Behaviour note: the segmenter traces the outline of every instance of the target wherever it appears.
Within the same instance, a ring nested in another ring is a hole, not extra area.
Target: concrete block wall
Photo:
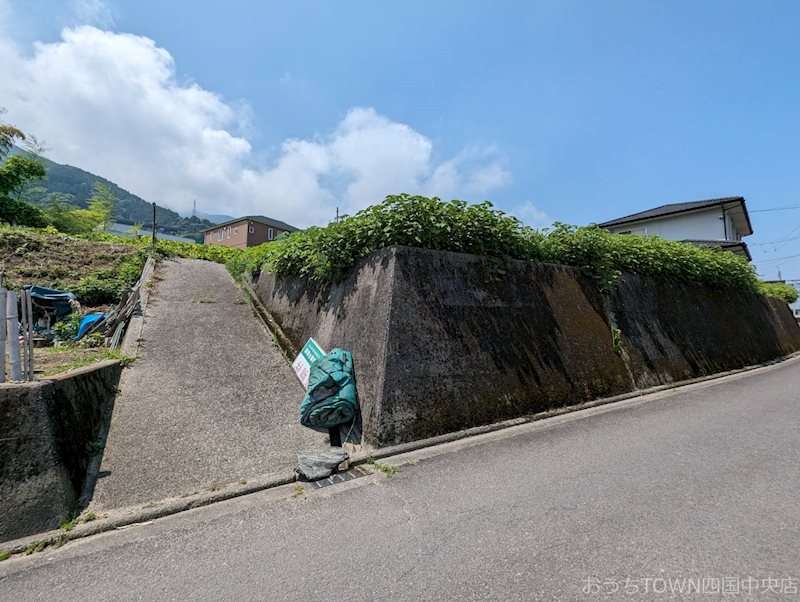
[[[93,452],[92,446],[106,429],[121,372],[121,364],[116,361],[106,361],[45,380],[20,384],[0,383],[0,542],[56,528],[63,522],[70,519],[76,510]]]
[[[367,444],[380,447],[647,387],[764,362],[800,350],[800,329],[785,304],[759,295],[624,274],[612,296],[604,296],[584,272],[571,267],[393,246],[361,260],[341,283],[317,286],[301,278],[279,278],[263,272],[254,284],[259,298],[286,335],[297,347],[313,336],[324,348],[345,347],[353,353]]]

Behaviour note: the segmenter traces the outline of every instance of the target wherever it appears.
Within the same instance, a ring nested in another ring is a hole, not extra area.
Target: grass
[[[63,546],[68,542],[67,533],[73,530],[78,524],[91,522],[97,519],[97,516],[91,512],[81,517],[80,516],[64,522],[60,525],[61,533],[48,539],[38,540],[31,543],[24,550],[24,555],[29,555],[43,551],[50,546],[59,547]],[[0,561],[7,559],[11,555],[10,552],[0,552]]]
[[[0,562],[6,560],[11,557],[11,552],[7,551],[0,551]]]
[[[25,555],[32,555],[30,554],[41,552],[54,542],[51,540],[39,540],[33,542],[27,546],[24,552]]]
[[[193,300],[197,303],[217,303],[216,299],[208,297],[203,297]]]
[[[123,367],[129,367],[135,359],[116,350],[110,350],[106,348],[83,348],[74,346],[42,347],[34,351],[34,360],[36,368],[41,370],[40,375],[45,377],[88,366],[100,361],[109,360],[119,360]]]
[[[368,461],[375,469],[383,473],[388,477],[392,476],[397,473],[397,468],[391,465],[377,461],[371,457]]]

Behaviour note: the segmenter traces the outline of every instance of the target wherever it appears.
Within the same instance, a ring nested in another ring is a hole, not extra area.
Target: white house
[[[614,234],[638,234],[657,235],[667,239],[690,243],[699,246],[718,247],[752,259],[743,238],[752,234],[753,232],[744,197],[727,197],[714,199],[668,204],[602,223],[598,225]]]

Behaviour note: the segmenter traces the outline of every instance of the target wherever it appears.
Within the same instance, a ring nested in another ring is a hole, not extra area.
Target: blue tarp
[[[77,335],[72,339],[76,341],[83,337],[87,330],[97,321],[107,317],[107,315],[102,313],[95,313],[91,314],[88,314],[82,318]]]

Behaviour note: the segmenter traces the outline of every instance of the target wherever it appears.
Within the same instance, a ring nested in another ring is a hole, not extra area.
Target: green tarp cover
[[[334,347],[328,354],[311,365],[307,392],[300,407],[301,425],[324,432],[328,429],[352,422],[358,410],[358,402],[354,376],[352,356],[349,351]]]

